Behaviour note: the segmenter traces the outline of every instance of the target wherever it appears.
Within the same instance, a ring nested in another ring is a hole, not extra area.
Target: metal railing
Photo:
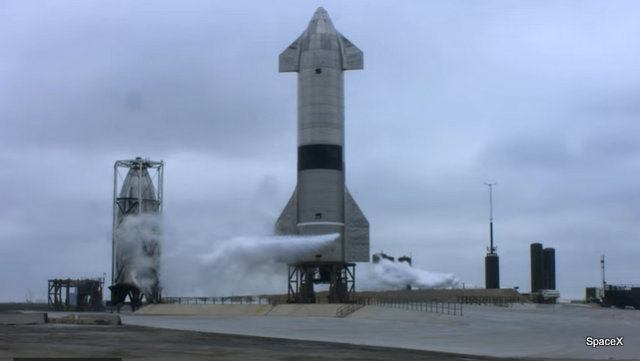
[[[232,296],[230,297],[163,297],[160,303],[171,304],[239,304],[270,304],[270,300],[268,298],[257,296]]]
[[[463,316],[463,304],[459,302],[424,301],[414,301],[389,298],[362,297],[355,300],[357,304],[366,305],[372,305],[407,310],[438,313],[450,315]]]
[[[345,304],[342,306],[338,308],[336,316],[340,318],[343,318],[351,314],[361,308],[365,306],[364,304],[352,303],[348,304]]]
[[[521,297],[511,296],[457,296],[457,302],[462,304],[475,305],[489,306],[506,307],[512,307],[514,303],[520,304],[525,303]]]

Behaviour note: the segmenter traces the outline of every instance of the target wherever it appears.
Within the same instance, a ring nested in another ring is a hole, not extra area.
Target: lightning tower
[[[490,237],[490,242],[485,259],[485,287],[488,289],[495,289],[500,288],[499,283],[499,258],[497,252],[497,247],[494,246],[493,233],[493,218],[492,191],[492,187],[498,183],[485,183],[489,188],[489,200],[490,220],[489,225]]]

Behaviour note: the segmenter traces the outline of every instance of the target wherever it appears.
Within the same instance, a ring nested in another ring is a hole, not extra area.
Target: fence
[[[343,318],[347,316],[361,308],[364,307],[364,304],[350,303],[352,304],[346,304],[338,308],[336,316],[340,318]]]
[[[398,299],[369,297],[357,298],[355,303],[363,305],[372,305],[392,308],[425,312],[431,312],[452,315],[456,315],[463,316],[463,304],[459,302],[424,301],[413,301]]]
[[[271,302],[268,298],[257,296],[233,296],[229,297],[163,297],[161,302],[167,304],[268,304]]]
[[[456,302],[434,301],[414,301],[398,298],[364,297],[357,297],[354,303],[361,305],[374,305],[400,309],[458,315],[462,315],[463,311],[463,304],[472,305],[480,305],[504,307],[510,307],[516,303],[523,303],[522,298],[507,296],[458,296]],[[254,296],[232,296],[230,297],[163,297],[161,302],[168,304],[264,304],[279,303],[278,300],[270,297]],[[316,303],[326,303],[327,301],[322,298],[318,298]],[[346,309],[345,309],[349,313],[354,312]]]
[[[524,301],[522,297],[510,296],[457,296],[457,302],[462,304],[479,305],[491,306],[504,307],[512,307],[516,303],[522,304]]]

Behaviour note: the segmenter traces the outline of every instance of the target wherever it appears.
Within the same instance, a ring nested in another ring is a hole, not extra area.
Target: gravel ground
[[[331,343],[209,333],[150,328],[137,326],[91,326],[45,324],[41,325],[0,326],[0,360],[10,360],[14,357],[118,357],[124,360],[279,360],[285,361],[302,360],[316,361],[325,360],[442,360],[446,361],[471,360],[506,360],[499,358],[459,355],[436,352]]]

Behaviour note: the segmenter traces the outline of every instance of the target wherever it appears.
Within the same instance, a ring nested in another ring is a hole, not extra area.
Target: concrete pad
[[[296,304],[260,305],[216,304],[152,304],[144,307],[137,311],[136,314],[143,315],[160,315],[226,317],[256,316],[293,317],[337,317],[337,311],[344,304]]]
[[[281,304],[276,306],[266,314],[267,316],[312,317],[337,317],[337,312],[340,307],[345,306],[342,304]]]
[[[320,361],[386,361],[391,360],[414,361],[480,361],[480,358],[393,348],[386,348],[306,341],[197,332],[130,326],[116,327],[61,325],[40,325],[8,326],[0,325],[0,360],[10,360],[20,358],[28,358],[45,360],[98,360],[98,358],[115,357],[124,360],[182,361],[206,361],[210,360],[223,361],[293,361],[297,360]],[[287,317],[251,317],[252,320],[287,320]],[[225,318],[208,318],[216,322]],[[137,316],[142,318],[167,316]],[[490,360],[482,357],[483,361]]]
[[[121,318],[117,315],[88,315],[78,314],[76,321],[77,324],[90,325],[121,325]]]
[[[64,313],[53,313],[49,315],[48,322],[58,324],[68,324],[91,325],[122,325],[121,320],[119,315],[116,315],[104,313],[79,314],[71,313],[72,314]]]
[[[123,316],[123,324],[196,331],[283,338],[290,339],[335,342],[362,345],[394,347],[499,357],[527,357],[557,359],[576,358],[580,359],[621,360],[637,360],[640,353],[640,312],[632,310],[574,307],[567,305],[535,305],[523,307],[464,306],[464,316],[429,315],[419,315],[412,311],[392,309],[382,310],[367,306],[345,318],[329,317],[235,317],[223,318],[176,316]],[[598,337],[624,337],[624,347],[587,347],[585,341],[587,336]]]
[[[45,313],[28,312],[24,313],[12,313],[0,313],[0,324],[5,325],[18,325],[39,324],[43,324],[47,322],[47,314]]]
[[[365,306],[346,317],[349,318],[388,321],[428,323],[440,323],[449,325],[458,324],[462,324],[469,323],[462,317],[456,316],[456,317],[444,314],[428,312],[388,308],[380,306]]]
[[[64,324],[74,324],[76,323],[76,319],[75,314],[68,314],[66,315],[57,317],[53,316],[54,317],[49,317],[48,321],[49,323]]]
[[[271,310],[273,306],[268,304],[258,305],[220,304],[151,304],[140,309],[134,314],[145,315],[182,315],[186,316],[190,315],[197,316],[224,317],[255,316],[260,316],[265,314]]]

